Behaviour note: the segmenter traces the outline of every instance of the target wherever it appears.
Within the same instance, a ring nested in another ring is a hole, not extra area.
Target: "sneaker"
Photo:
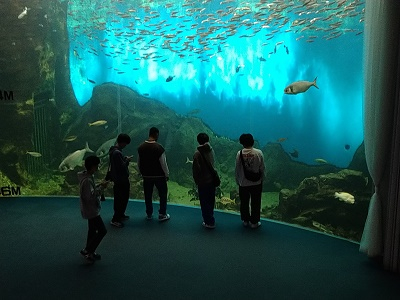
[[[209,229],[214,229],[216,227],[215,224],[211,225],[212,224],[207,224],[204,222],[202,222],[202,226]]]
[[[89,253],[86,249],[82,249],[80,252],[81,255],[86,259],[90,261],[91,260],[101,260],[101,255],[97,253]]]
[[[250,227],[253,229],[257,228],[261,226],[261,222],[260,221],[255,224],[251,223],[250,222]]]
[[[122,218],[123,221],[128,220],[131,218],[127,215],[124,215]]]
[[[95,258],[93,254],[88,252],[86,249],[82,249],[80,252],[81,255],[90,263],[94,263],[96,259]]]
[[[169,220],[170,219],[170,215],[168,214],[159,214],[158,220],[160,221],[160,222]]]
[[[153,215],[147,215],[146,218],[146,220],[152,220],[153,219]]]
[[[248,227],[249,223],[248,221],[242,221],[242,223],[244,227]]]
[[[121,222],[117,221],[111,221],[110,224],[118,228],[123,228],[124,226],[125,225]]]

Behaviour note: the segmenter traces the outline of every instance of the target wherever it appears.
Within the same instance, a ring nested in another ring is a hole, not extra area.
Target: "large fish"
[[[297,81],[292,83],[284,89],[284,93],[287,94],[291,95],[295,95],[299,93],[303,93],[307,91],[311,86],[315,86],[318,90],[319,88],[316,82],[317,78],[317,76],[312,82],[308,81]]]
[[[107,141],[100,146],[96,152],[96,155],[100,158],[104,157],[104,156],[108,155],[109,151],[110,148],[115,145],[116,139],[117,138],[114,138]]]
[[[340,199],[338,200],[342,201],[346,203],[353,204],[355,203],[355,200],[354,196],[346,192],[335,192],[334,194],[335,198]]]
[[[83,159],[87,151],[88,152],[93,153],[94,151],[90,149],[87,142],[86,141],[86,145],[84,149],[78,150],[70,154],[63,160],[59,166],[59,170],[62,172],[66,172],[70,170],[72,170],[77,166],[81,166],[82,164]]]

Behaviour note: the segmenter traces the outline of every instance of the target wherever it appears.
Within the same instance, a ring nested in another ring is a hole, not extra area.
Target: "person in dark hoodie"
[[[214,208],[215,204],[215,196],[216,188],[213,182],[213,178],[212,169],[214,165],[214,154],[212,148],[209,143],[209,136],[205,133],[199,133],[197,136],[197,140],[199,144],[193,156],[193,165],[192,169],[193,173],[193,178],[198,188],[198,192],[202,213],[203,221],[202,225],[206,228],[212,229],[215,228]]]
[[[94,173],[97,171],[100,160],[97,156],[90,156],[85,159],[85,166],[86,170],[78,173],[78,177],[80,186],[80,204],[81,214],[83,218],[88,220],[88,230],[86,247],[80,251],[81,255],[87,260],[92,263],[97,260],[101,260],[101,256],[95,252],[98,246],[106,234],[107,232],[103,221],[100,215],[101,206],[100,203],[100,198],[107,186],[108,182],[104,181],[97,185],[95,184],[94,177]]]
[[[126,134],[119,134],[117,138],[116,145],[110,148],[109,152],[110,162],[111,179],[114,183],[113,189],[114,197],[114,213],[113,217],[111,221],[111,225],[120,228],[124,227],[123,221],[130,219],[125,213],[129,199],[130,189],[129,173],[128,166],[133,156],[123,156],[122,150],[131,142],[131,138]]]

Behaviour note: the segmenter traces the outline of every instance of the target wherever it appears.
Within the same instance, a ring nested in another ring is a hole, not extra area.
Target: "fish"
[[[168,82],[172,81],[175,76],[168,76],[166,80],[166,82]]]
[[[96,83],[95,81],[88,78],[87,79],[88,81],[93,84],[97,84]]]
[[[69,136],[63,139],[64,142],[71,142],[76,140],[77,138],[78,137],[74,135],[70,135],[72,136]]]
[[[24,10],[18,15],[18,19],[21,19],[27,15],[28,8],[26,7],[24,7]]]
[[[110,148],[115,145],[116,139],[117,138],[113,138],[109,140],[108,140],[101,145],[97,150],[95,153],[99,158],[101,158],[107,155],[108,155],[109,151]]]
[[[240,71],[241,65],[238,65],[235,70],[236,70],[236,74],[237,73]]]
[[[289,138],[286,137],[284,138],[280,138],[276,140],[278,143],[281,143],[287,140]]]
[[[187,156],[186,163],[186,164],[190,163],[193,164],[193,160],[190,160]]]
[[[293,149],[293,152],[289,152],[290,155],[294,158],[298,158],[299,154],[299,152],[295,149]]]
[[[101,126],[107,123],[107,121],[105,120],[100,120],[90,123],[88,123],[89,128],[91,126]]]
[[[351,149],[350,148],[350,145],[348,144],[347,144],[343,147],[347,150]]]
[[[25,153],[33,157],[37,158],[42,156],[42,154],[38,152],[28,151]]]
[[[307,91],[311,86],[315,86],[318,90],[319,88],[316,81],[317,80],[317,76],[312,82],[308,81],[297,81],[292,83],[284,89],[284,93],[290,95],[295,95],[299,93],[303,93]]]
[[[81,166],[85,155],[87,152],[91,153],[95,152],[94,151],[90,149],[88,143],[86,142],[85,148],[80,150],[78,150],[70,154],[63,160],[59,166],[59,170],[62,172],[66,172],[70,170],[72,170],[77,166]]]
[[[320,158],[316,158],[314,161],[320,164],[329,164],[327,163],[329,162],[324,159]]]
[[[335,192],[334,194],[335,198],[339,199],[339,201],[342,201],[349,204],[353,204],[355,203],[355,199],[354,196],[349,193],[345,192]]]
[[[201,109],[197,108],[195,109],[194,109],[188,112],[187,115],[192,115],[199,114],[201,111]]]
[[[266,61],[266,59],[262,57],[259,57],[259,60],[262,61]]]

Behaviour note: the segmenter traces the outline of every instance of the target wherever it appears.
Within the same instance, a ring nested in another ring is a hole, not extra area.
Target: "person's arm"
[[[140,175],[142,175],[140,169],[140,156],[139,154],[137,160],[137,164],[138,170]]]
[[[240,156],[240,152],[238,152],[236,157],[235,164],[235,180],[238,185],[239,185],[240,171],[238,170],[242,167],[241,165]]]
[[[169,178],[169,171],[167,163],[166,158],[165,152],[163,152],[159,159],[161,166],[164,172],[166,178]]]
[[[193,177],[194,180],[196,185],[198,185],[200,174],[200,169],[198,155],[195,153],[193,157],[192,171]]]

